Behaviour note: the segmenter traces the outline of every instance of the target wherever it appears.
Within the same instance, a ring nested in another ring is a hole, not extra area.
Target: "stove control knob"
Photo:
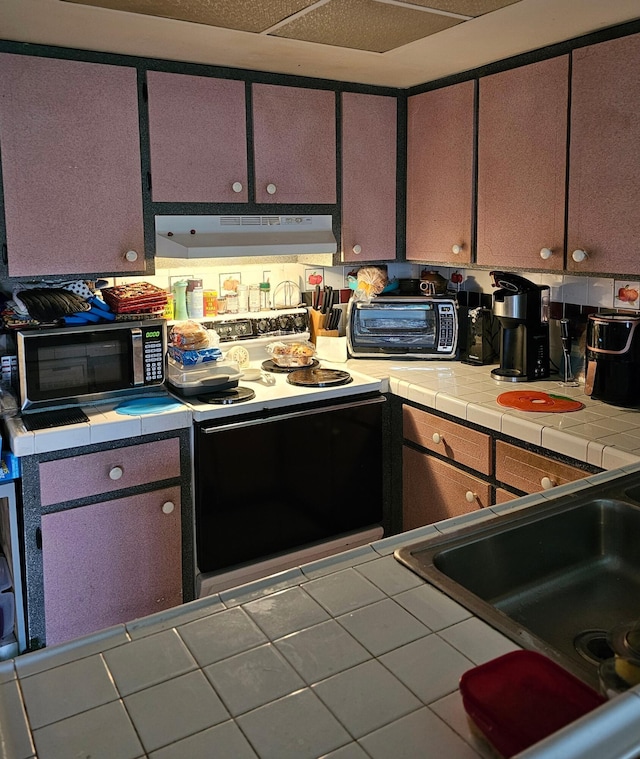
[[[302,331],[306,328],[306,324],[304,316],[300,314],[293,317],[293,325],[296,330]]]
[[[286,315],[282,315],[278,317],[279,328],[283,330],[287,329],[289,325],[289,320]]]
[[[268,323],[266,319],[260,319],[257,324],[257,329],[258,333],[263,333],[267,331],[268,329]]]

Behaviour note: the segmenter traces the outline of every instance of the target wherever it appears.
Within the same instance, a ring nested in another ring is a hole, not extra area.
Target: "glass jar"
[[[222,314],[227,313],[227,309],[226,296],[221,295],[217,299],[217,313]]]
[[[234,291],[226,296],[226,305],[228,313],[238,313],[239,309],[239,303],[238,296]]]
[[[237,288],[238,306],[238,310],[243,313],[249,311],[248,298],[248,289],[246,285],[239,284]]]
[[[262,282],[259,287],[260,295],[260,310],[270,310],[271,306],[270,299],[270,282]]]
[[[248,310],[251,312],[258,312],[260,309],[260,289],[258,284],[253,284],[249,286],[248,297]]]

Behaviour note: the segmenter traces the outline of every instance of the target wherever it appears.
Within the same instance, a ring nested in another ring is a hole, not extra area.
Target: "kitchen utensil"
[[[562,359],[562,377],[561,386],[573,387],[577,387],[579,383],[575,379],[571,365],[571,338],[569,332],[569,320],[565,318],[560,320],[561,343],[563,352]]]
[[[290,280],[286,280],[278,284],[274,290],[273,295],[273,309],[297,307],[300,303],[300,289],[296,283]]]
[[[422,270],[420,277],[420,290],[428,295],[440,295],[446,293],[448,282],[446,278],[440,275],[438,271],[428,270]]]
[[[321,295],[320,297],[321,290],[319,285],[316,285],[315,288],[313,298],[312,306],[314,310],[320,310],[320,303]]]

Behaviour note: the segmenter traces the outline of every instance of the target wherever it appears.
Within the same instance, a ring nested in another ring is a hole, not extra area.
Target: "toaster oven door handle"
[[[143,351],[142,328],[131,328],[132,359],[133,369],[133,385],[138,386],[144,384],[144,372]]]

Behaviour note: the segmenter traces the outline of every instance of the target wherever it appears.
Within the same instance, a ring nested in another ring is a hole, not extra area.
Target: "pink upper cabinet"
[[[396,171],[397,125],[396,98],[364,94],[342,93],[342,238],[343,260],[347,262],[381,260],[393,260],[396,256]]]
[[[481,78],[479,86],[477,251],[477,264],[562,270],[564,263],[564,234],[569,64],[568,55],[555,58]]]
[[[638,211],[640,193],[640,33],[576,50],[573,54],[570,159],[568,209],[567,268],[573,271],[627,274],[638,277],[638,246],[640,239],[640,215]],[[586,251],[588,257],[576,263],[574,251]]]
[[[462,264],[470,262],[473,179],[474,83],[471,81],[412,96],[408,100],[407,189],[407,259]]]
[[[152,200],[158,202],[244,202],[248,201],[245,86],[244,82],[153,71],[147,73],[152,183]]]
[[[336,137],[335,92],[264,84],[252,84],[253,115],[253,138],[255,163],[256,203],[305,203],[332,204],[336,202]]]
[[[144,244],[136,69],[132,68],[65,60],[0,53],[0,135],[6,220],[9,276],[20,276],[95,273],[144,272]],[[128,261],[124,255],[130,250],[137,251],[137,260]]]

